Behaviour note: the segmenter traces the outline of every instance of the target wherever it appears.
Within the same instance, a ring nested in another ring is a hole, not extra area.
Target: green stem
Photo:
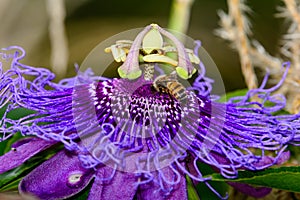
[[[179,32],[185,34],[186,34],[188,28],[190,17],[190,11],[194,0],[173,0],[170,17],[168,28]]]

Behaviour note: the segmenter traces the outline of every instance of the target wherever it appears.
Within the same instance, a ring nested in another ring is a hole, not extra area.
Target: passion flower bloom
[[[299,134],[293,126],[297,116],[273,116],[272,114],[285,106],[284,97],[269,94],[279,87],[282,82],[270,89],[264,89],[267,77],[260,88],[248,92],[246,96],[233,98],[223,104],[211,98],[212,81],[206,77],[203,63],[199,63],[195,81],[186,91],[186,102],[181,102],[168,91],[157,91],[153,86],[153,81],[145,79],[137,73],[134,79],[116,78],[111,79],[93,75],[92,71],[79,72],[75,78],[64,79],[58,83],[51,82],[56,76],[46,69],[28,66],[19,62],[25,55],[25,51],[19,47],[11,47],[1,50],[2,60],[0,68],[0,108],[6,108],[0,122],[0,131],[3,142],[19,131],[25,138],[12,144],[12,150],[0,157],[0,174],[20,165],[36,154],[58,143],[62,143],[65,148],[32,171],[19,183],[20,193],[29,193],[41,199],[62,199],[75,195],[86,187],[89,183],[93,182],[88,199],[115,199],[130,200],[135,196],[139,199],[187,199],[187,192],[185,176],[189,176],[194,182],[204,182],[213,190],[208,183],[209,177],[204,178],[196,162],[206,163],[227,178],[237,178],[239,169],[252,170],[260,170],[286,161],[289,157],[289,152],[285,150],[288,144],[298,142]],[[128,54],[126,61],[121,69],[123,75],[139,70],[134,56],[138,56],[135,52]],[[249,185],[231,184],[245,192],[258,197],[267,194],[270,190],[266,188],[255,189]],[[33,111],[33,113],[19,119],[12,119],[7,115],[18,108],[25,108]],[[194,71],[190,63],[180,61],[182,65],[178,72],[184,72],[187,78]],[[185,54],[184,46],[167,32],[162,32],[176,44],[179,52]],[[12,67],[4,72],[1,66],[8,63]],[[261,102],[251,101],[252,96],[262,100]],[[197,56],[199,45],[197,42],[194,51]],[[139,48],[140,42],[132,43]],[[135,63],[132,70],[130,62]],[[264,103],[269,101],[269,107]],[[189,58],[184,54],[185,60]]]

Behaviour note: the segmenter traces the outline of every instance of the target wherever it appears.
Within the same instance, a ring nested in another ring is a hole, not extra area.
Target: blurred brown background
[[[99,43],[110,36],[129,29],[143,27],[148,24],[152,23],[156,23],[163,27],[167,27],[169,19],[172,0],[153,0],[149,1],[133,0],[114,0],[110,1],[96,0],[65,0],[66,13],[65,24],[69,54],[67,76],[74,75],[74,63],[80,64],[90,51]],[[13,45],[21,45],[27,52],[27,57],[23,62],[29,65],[35,66],[50,67],[51,63],[50,58],[51,52],[51,48],[48,29],[49,21],[46,6],[46,1],[34,0],[0,0],[0,47],[5,47]],[[228,44],[214,34],[214,30],[218,27],[219,18],[216,12],[221,9],[227,11],[227,6],[226,1],[216,0],[204,1],[206,0],[195,0],[191,12],[190,22],[187,35],[195,39],[200,39],[204,47],[212,57],[221,72],[227,91],[245,87],[239,64],[239,59],[236,52],[231,49]],[[253,37],[260,41],[271,54],[276,54],[279,37],[285,28],[280,20],[283,20],[274,17],[277,7],[282,3],[278,0],[271,0],[265,1],[253,0],[248,2],[249,7],[253,10],[250,16],[252,24],[252,29]]]

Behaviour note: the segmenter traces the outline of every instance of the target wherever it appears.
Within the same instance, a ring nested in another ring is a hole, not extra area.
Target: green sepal
[[[186,182],[187,186],[188,198],[190,200],[200,200],[200,198],[194,185],[192,182],[192,181],[189,176],[186,175]]]
[[[188,79],[189,77],[188,71],[181,67],[177,67],[176,70],[177,73],[179,77],[181,77],[183,79]]]
[[[129,73],[129,74],[125,72],[125,71],[120,68],[118,68],[118,72],[121,78],[126,78],[132,80],[139,78],[142,74],[142,71],[140,69],[134,72]]]

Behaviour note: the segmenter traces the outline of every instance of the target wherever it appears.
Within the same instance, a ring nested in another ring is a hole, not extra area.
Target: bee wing
[[[177,82],[177,76],[176,71],[174,75],[174,73],[172,73],[168,75],[161,75],[156,78],[155,81],[154,81],[157,86],[161,86],[167,88],[167,84],[170,82]]]
[[[173,66],[177,66],[178,62],[175,60],[167,56],[158,54],[151,54],[143,56],[143,60],[146,62],[152,62],[150,63],[159,62],[169,64]]]

